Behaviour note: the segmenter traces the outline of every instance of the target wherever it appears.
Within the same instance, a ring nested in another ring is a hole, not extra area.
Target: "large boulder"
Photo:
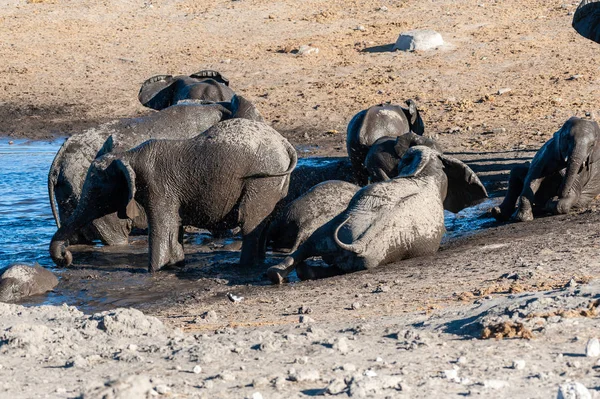
[[[413,30],[401,33],[394,46],[394,50],[413,51],[424,51],[434,49],[444,45],[444,41],[441,35],[435,31],[427,29],[420,29],[418,30]]]

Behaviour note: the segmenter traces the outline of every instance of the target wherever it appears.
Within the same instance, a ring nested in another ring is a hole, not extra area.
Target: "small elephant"
[[[397,176],[398,170],[398,165],[405,152],[411,147],[419,145],[430,147],[441,153],[442,149],[433,139],[417,135],[417,134],[410,132],[397,137],[391,137],[387,136],[379,138],[371,147],[365,159],[364,165],[369,174],[369,179],[371,183],[380,181],[384,181]]]
[[[540,148],[529,165],[518,166],[511,171],[507,193],[501,205],[492,209],[492,215],[499,221],[508,220],[515,212],[515,205],[518,203],[515,219],[519,221],[532,221],[534,211],[545,210],[555,214],[565,214],[574,206],[584,206],[593,200],[600,192],[600,129],[597,123],[593,121],[572,117]]]
[[[21,264],[14,264],[5,270],[0,277],[0,302],[4,302],[15,301],[30,296],[41,294],[51,290],[58,284],[58,280],[53,273],[37,264],[32,266]]]
[[[313,187],[307,192],[289,204],[274,218],[269,227],[268,241],[272,242],[273,250],[281,252],[293,252],[319,227],[345,210],[353,196],[361,188],[354,184],[338,180],[332,180],[320,183]]]
[[[424,124],[414,100],[410,99],[405,102],[409,109],[406,109],[398,105],[386,104],[377,105],[361,111],[353,117],[348,126],[346,142],[348,155],[352,163],[357,179],[361,185],[367,184],[368,174],[364,167],[364,162],[370,147],[378,139],[385,136],[398,136],[412,131],[419,135],[423,135],[424,131]]]
[[[596,0],[582,0],[573,16],[572,25],[575,30],[584,37],[600,44],[600,3]]]
[[[73,256],[68,250],[69,240],[73,233],[91,221],[115,212],[121,217],[135,218],[139,203],[148,217],[149,242],[149,271],[154,272],[165,266],[183,262],[183,226],[187,225],[219,231],[240,226],[243,238],[240,264],[253,265],[264,261],[266,242],[266,220],[279,200],[287,194],[290,174],[296,165],[297,157],[295,150],[287,140],[266,124],[245,119],[232,119],[220,123],[194,138],[183,140],[150,140],[130,150],[120,153],[108,153],[94,160],[88,171],[78,206],[66,223],[62,225],[54,235],[50,245],[50,255],[58,266],[69,266]]]
[[[53,214],[58,227],[69,218],[77,207],[86,175],[91,162],[97,157],[109,152],[128,150],[152,138],[167,139],[184,139],[194,137],[219,122],[230,118],[253,117],[254,104],[240,96],[234,96],[230,102],[220,103],[181,103],[161,111],[141,117],[114,121],[72,136],[65,141],[57,153],[50,168],[48,176],[48,191]],[[74,236],[69,239],[71,243],[88,243],[99,238],[104,244],[111,245],[126,244],[130,231],[134,228],[146,229],[147,225],[144,212],[140,211],[136,220],[120,219],[114,214],[96,220],[74,232]]]
[[[484,200],[487,196],[486,190],[474,172],[466,165],[458,160],[444,155],[428,147],[416,146],[408,150],[398,166],[400,172],[396,178],[366,186],[355,194],[346,210],[319,228],[295,251],[278,265],[270,268],[266,274],[273,283],[281,283],[298,264],[298,276],[302,279],[314,279],[372,268],[408,258],[435,253],[445,232],[444,219],[444,209],[455,212]],[[310,267],[302,262],[311,256],[320,256],[330,267]]]
[[[188,76],[182,75],[177,76],[167,75],[159,75],[151,77],[144,82],[141,87],[138,96],[140,103],[145,106],[157,110],[161,110],[176,104],[182,100],[198,100],[216,102],[227,102],[231,100],[235,93],[229,86],[229,81],[218,72],[209,70],[204,70]]]

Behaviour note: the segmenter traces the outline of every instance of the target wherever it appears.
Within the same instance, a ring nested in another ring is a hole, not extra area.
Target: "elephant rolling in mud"
[[[600,3],[596,0],[583,0],[578,7],[573,16],[572,25],[575,30],[584,37],[600,44]]]
[[[543,210],[556,214],[565,214],[574,206],[584,206],[593,200],[600,192],[600,128],[596,122],[574,117],[568,120],[538,151],[529,165],[518,166],[511,171],[507,194],[501,205],[492,209],[492,215],[499,221],[508,220],[515,212],[515,206],[518,202],[515,219],[519,221],[528,221],[533,219],[534,211]]]
[[[175,76],[169,75],[156,75],[146,80],[141,87],[138,96],[140,103],[145,106],[157,110],[161,110],[176,104],[182,100],[196,100],[218,102],[226,102],[231,101],[235,93],[229,86],[229,81],[218,72],[209,70],[204,70],[188,76],[182,75]]]
[[[258,264],[264,260],[266,240],[265,221],[277,203],[287,192],[290,174],[297,162],[296,152],[289,142],[267,124],[243,119],[235,119],[222,122],[202,134],[188,140],[150,140],[135,148],[118,154],[108,153],[95,160],[89,168],[78,205],[69,219],[55,234],[50,245],[50,253],[56,265],[67,266],[72,262],[72,256],[67,247],[74,232],[93,220],[115,212],[121,217],[135,218],[139,204],[147,214],[149,233],[149,271],[154,272],[166,265],[177,264],[184,260],[183,245],[183,226],[188,225],[219,231],[240,226],[243,237],[240,263],[244,265]]]
[[[424,132],[424,124],[414,100],[407,100],[406,103],[408,110],[398,105],[388,104],[380,104],[361,111],[353,117],[348,126],[347,133],[346,143],[348,155],[352,163],[356,177],[361,185],[367,184],[368,174],[364,167],[365,159],[370,148],[376,140],[382,137],[387,136],[395,137],[412,131],[421,136]]]
[[[270,268],[267,273],[270,280],[275,283],[281,283],[292,270],[298,266],[298,276],[303,279],[319,278],[367,269],[408,258],[434,253],[439,247],[444,231],[444,208],[456,213],[465,207],[478,203],[487,197],[486,191],[475,173],[463,163],[424,146],[415,146],[408,150],[398,166],[400,174],[396,178],[366,186],[355,194],[346,210],[319,228],[295,251],[278,265]],[[309,267],[302,262],[311,256],[320,256],[329,267]]]
[[[385,136],[377,140],[371,147],[365,159],[364,165],[369,175],[369,182],[385,181],[398,175],[398,165],[405,152],[411,147],[419,145],[427,146],[436,150],[441,153],[443,149],[433,139],[417,135],[417,134],[410,132],[397,137],[391,137]]]
[[[78,204],[86,174],[91,163],[96,157],[108,152],[128,150],[152,138],[163,139],[186,139],[196,136],[220,121],[252,114],[253,104],[240,96],[234,96],[231,102],[221,103],[193,104],[182,103],[143,117],[114,121],[72,136],[65,141],[55,157],[48,174],[48,191],[53,214],[58,228],[70,217]],[[108,215],[93,221],[72,233],[71,243],[86,243],[99,238],[105,244],[112,245],[125,244],[132,228],[146,228],[147,224],[143,211],[134,219],[119,219],[116,214]],[[107,141],[108,136],[112,136],[111,140]]]

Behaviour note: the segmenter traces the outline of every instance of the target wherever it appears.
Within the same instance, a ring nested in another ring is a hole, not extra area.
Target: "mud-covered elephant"
[[[72,136],[65,141],[54,158],[48,174],[48,187],[50,202],[55,220],[58,227],[70,217],[78,204],[84,180],[89,167],[94,158],[107,152],[128,150],[152,138],[165,139],[182,139],[194,137],[222,120],[241,117],[252,118],[254,105],[240,96],[234,96],[230,102],[212,103],[181,103],[158,112],[141,117],[113,121]],[[72,243],[86,243],[98,239],[109,245],[125,244],[132,228],[146,228],[146,221],[142,210],[135,219],[120,219],[115,215],[108,215],[81,227],[70,239]],[[106,139],[112,135],[111,141]]]
[[[156,75],[146,80],[141,87],[138,96],[140,103],[145,106],[157,110],[161,110],[176,104],[182,100],[196,100],[218,102],[227,102],[231,100],[235,93],[229,86],[229,81],[217,71],[208,70],[204,70],[188,76],[184,75],[173,76],[171,75]]]
[[[273,250],[281,252],[293,252],[319,227],[346,209],[351,199],[360,187],[349,182],[338,180],[329,180],[317,184],[304,194],[287,205],[274,217],[269,226],[268,238]]]
[[[346,210],[319,228],[295,251],[278,265],[269,269],[267,273],[270,280],[275,283],[281,283],[292,270],[298,266],[298,276],[303,279],[318,278],[372,268],[399,260],[433,253],[438,250],[444,231],[444,208],[456,213],[465,207],[478,203],[487,197],[486,191],[475,173],[463,163],[425,146],[415,146],[408,150],[398,166],[400,172],[396,178],[366,186],[355,194]],[[302,262],[312,256],[320,256],[329,267],[308,266]]]
[[[530,164],[526,164],[515,167],[511,172],[507,194],[501,205],[492,209],[493,216],[500,221],[509,219],[514,213],[517,221],[528,221],[533,219],[535,211],[546,211],[556,214],[565,214],[574,206],[584,206],[593,200],[600,192],[600,129],[597,122],[574,117],[566,121],[560,129],[537,152]],[[518,202],[518,207],[515,215],[515,206]]]
[[[414,100],[410,99],[406,101],[407,109],[399,105],[389,104],[380,104],[361,111],[352,118],[348,125],[346,143],[348,155],[352,163],[357,178],[361,185],[367,184],[368,174],[364,167],[364,162],[370,147],[378,139],[385,136],[395,137],[412,131],[421,136],[424,132],[424,124],[416,104]]]
[[[573,16],[572,25],[577,32],[586,38],[600,44],[600,2],[597,0],[582,0]]]
[[[390,137],[386,136],[379,139],[372,145],[365,159],[364,165],[369,175],[369,182],[385,181],[398,175],[398,165],[405,152],[411,147],[419,145],[426,146],[434,149],[439,152],[443,152],[441,147],[435,140],[410,132],[397,137]]]
[[[152,273],[164,266],[183,262],[184,256],[182,243],[184,224],[212,230],[222,230],[240,226],[243,238],[240,264],[245,265],[257,264],[264,260],[266,240],[265,221],[278,201],[287,194],[290,174],[297,162],[296,152],[289,142],[267,124],[243,119],[234,119],[219,123],[201,135],[185,140],[150,140],[135,148],[121,153],[108,153],[94,160],[88,171],[79,203],[71,216],[55,233],[50,244],[50,254],[56,265],[67,266],[72,262],[72,255],[68,249],[70,237],[83,226],[95,219],[116,212],[121,217],[135,218],[138,204],[145,210],[148,219],[149,239],[149,269]]]

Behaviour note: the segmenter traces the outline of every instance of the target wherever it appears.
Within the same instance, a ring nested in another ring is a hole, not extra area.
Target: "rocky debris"
[[[437,48],[445,44],[441,35],[435,31],[427,29],[420,29],[418,30],[413,30],[404,32],[400,34],[393,48],[394,50],[411,51],[425,51]]]
[[[515,360],[514,360],[511,367],[514,369],[518,370],[522,370],[525,368],[526,364],[525,360],[519,359]]]
[[[351,304],[351,309],[353,310],[357,310],[361,308],[361,304],[359,302],[355,302]]]
[[[202,322],[207,323],[215,323],[218,321],[218,317],[216,312],[214,310],[210,310],[210,311],[205,312],[200,315],[200,318],[197,318],[193,321],[196,323]]]
[[[15,301],[30,296],[42,294],[51,290],[58,284],[58,280],[52,272],[42,267],[38,263],[32,266],[23,264],[14,264],[7,268],[0,277],[0,302],[4,302]]]
[[[143,375],[133,375],[127,377],[107,382],[103,385],[92,388],[86,391],[82,396],[83,399],[94,399],[98,398],[115,399],[145,399],[151,396],[153,392],[154,394],[159,393],[154,391],[152,383],[148,377]]]
[[[484,380],[483,384],[485,388],[496,390],[504,389],[505,388],[509,386],[509,382],[502,380],[491,379],[489,380]]]
[[[592,396],[589,390],[582,384],[578,382],[570,382],[565,384],[560,385],[558,392],[557,399],[592,399]]]
[[[349,349],[348,339],[345,337],[340,337],[334,345],[333,344],[334,349],[337,349],[340,353],[344,354],[348,353]]]
[[[510,92],[513,90],[510,88],[502,88],[497,91],[497,95],[499,95],[499,96]]]
[[[308,307],[309,306],[302,305],[298,310],[298,314],[309,314],[313,312],[312,308]]]
[[[315,55],[319,53],[319,48],[313,47],[309,45],[304,45],[300,46],[296,54],[299,56],[307,56],[312,54],[316,54]]]
[[[310,317],[306,315],[300,315],[299,318],[299,322],[302,323],[311,323],[315,321],[315,320]]]
[[[244,298],[245,297],[237,296],[231,293],[227,293],[227,296],[230,301],[234,303],[236,303],[241,302]]]
[[[456,368],[445,370],[442,371],[441,376],[446,379],[455,382],[459,383],[460,382],[460,378],[458,376],[458,372],[459,368],[456,367]]]
[[[105,331],[109,335],[130,337],[139,336],[152,336],[163,335],[165,331],[165,327],[161,321],[154,317],[145,315],[140,311],[132,308],[128,309],[118,308],[118,309],[107,311],[93,315],[93,320],[98,322],[98,328]]]
[[[199,374],[203,371],[202,370],[201,366],[197,365],[192,369],[192,372],[195,374]]]
[[[596,357],[600,356],[600,341],[596,338],[590,338],[586,344],[586,348],[585,352],[587,357]]]
[[[325,393],[331,395],[337,395],[342,393],[347,390],[348,386],[348,385],[344,379],[340,378],[333,378],[329,383],[325,389]]]

